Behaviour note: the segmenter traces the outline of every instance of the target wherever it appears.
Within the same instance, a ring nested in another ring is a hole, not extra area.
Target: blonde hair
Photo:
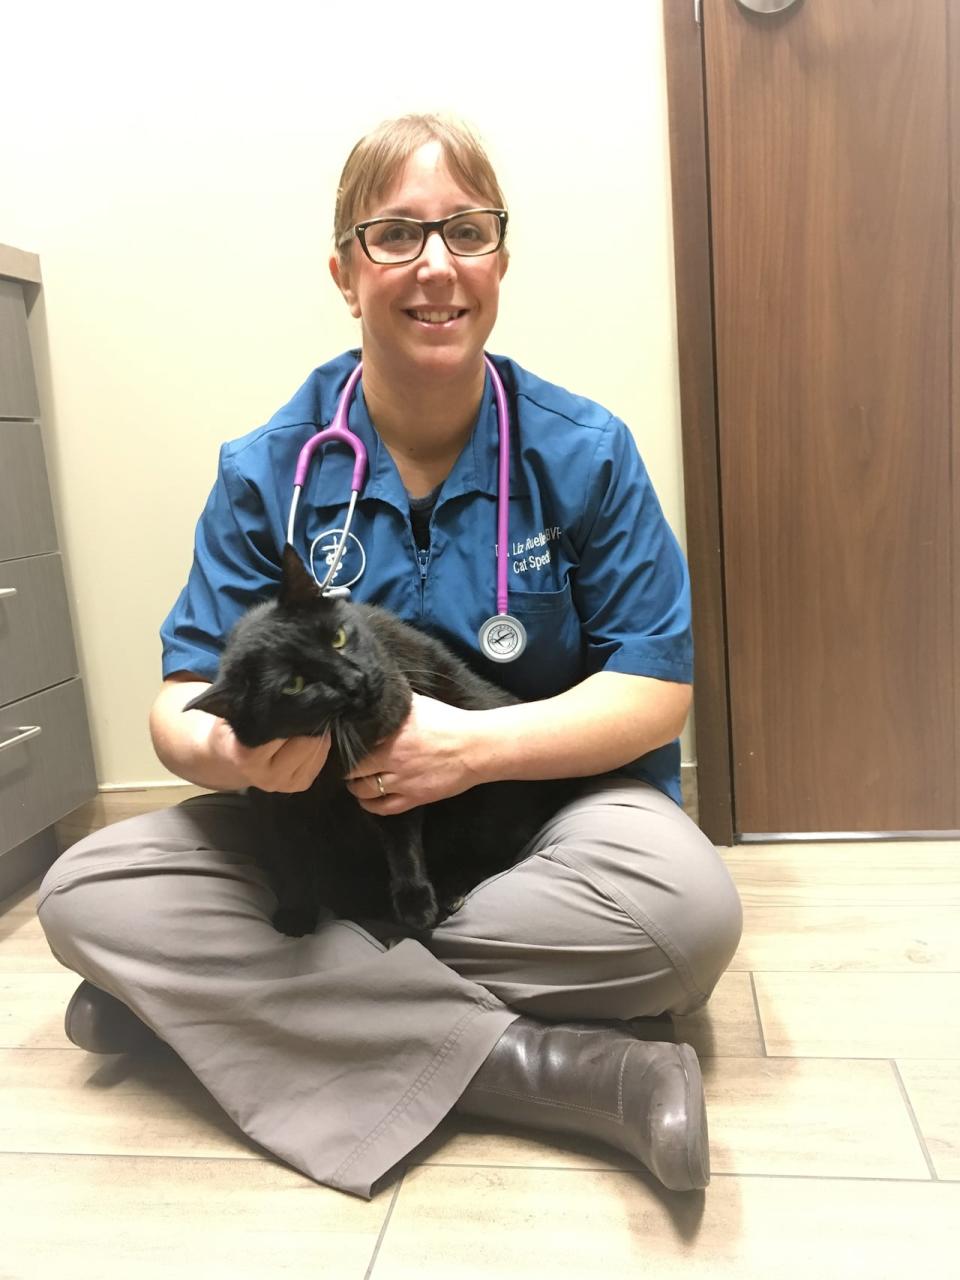
[[[383,122],[360,140],[348,156],[339,182],[335,207],[334,238],[335,250],[341,261],[353,234],[353,228],[369,210],[371,204],[384,196],[413,152],[428,142],[439,141],[447,164],[454,179],[486,207],[506,208],[504,196],[491,163],[479,140],[466,124],[451,117],[429,114],[410,114]]]

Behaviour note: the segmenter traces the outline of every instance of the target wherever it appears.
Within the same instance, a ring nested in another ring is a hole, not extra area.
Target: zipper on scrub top
[[[417,548],[417,556],[420,573],[421,585],[421,617],[423,615],[425,604],[425,585],[430,554],[429,548]]]

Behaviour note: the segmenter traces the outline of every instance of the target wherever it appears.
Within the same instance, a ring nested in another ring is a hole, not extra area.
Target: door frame
[[[700,826],[712,843],[733,845],[735,831],[726,618],[724,594],[710,203],[700,0],[663,0],[672,196],[683,469],[688,560],[691,578],[694,644],[694,698]]]

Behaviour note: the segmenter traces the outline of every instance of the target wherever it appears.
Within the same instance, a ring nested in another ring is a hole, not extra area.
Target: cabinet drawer
[[[13,280],[0,279],[0,417],[27,418],[39,418],[39,407],[28,335],[25,304],[21,285]]]
[[[37,423],[0,421],[0,561],[57,551],[57,538],[48,482],[40,427]]]
[[[77,674],[77,662],[61,559],[57,553],[0,563],[0,706],[66,680]]]
[[[0,852],[5,852],[66,815],[96,794],[96,778],[81,679],[77,677],[59,686],[0,708]],[[24,730],[39,728],[40,732],[26,737]]]

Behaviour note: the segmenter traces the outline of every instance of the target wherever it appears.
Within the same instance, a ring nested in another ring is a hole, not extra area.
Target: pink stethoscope
[[[497,570],[497,613],[485,621],[479,629],[478,638],[481,650],[491,661],[504,663],[516,659],[524,651],[527,641],[526,632],[521,622],[507,612],[508,601],[507,572],[509,478],[509,442],[510,424],[506,393],[501,379],[492,361],[484,354],[484,361],[491,378],[496,400],[498,423]],[[350,405],[362,372],[362,361],[351,373],[340,396],[332,424],[309,438],[298,455],[287,528],[287,542],[292,546],[295,519],[301,493],[314,453],[329,441],[340,441],[354,452],[355,461],[351,483],[351,498],[338,546],[328,560],[329,568],[319,587],[326,596],[350,596],[347,587],[331,587],[342,557],[367,467],[366,449],[358,436],[349,429],[347,422]]]

